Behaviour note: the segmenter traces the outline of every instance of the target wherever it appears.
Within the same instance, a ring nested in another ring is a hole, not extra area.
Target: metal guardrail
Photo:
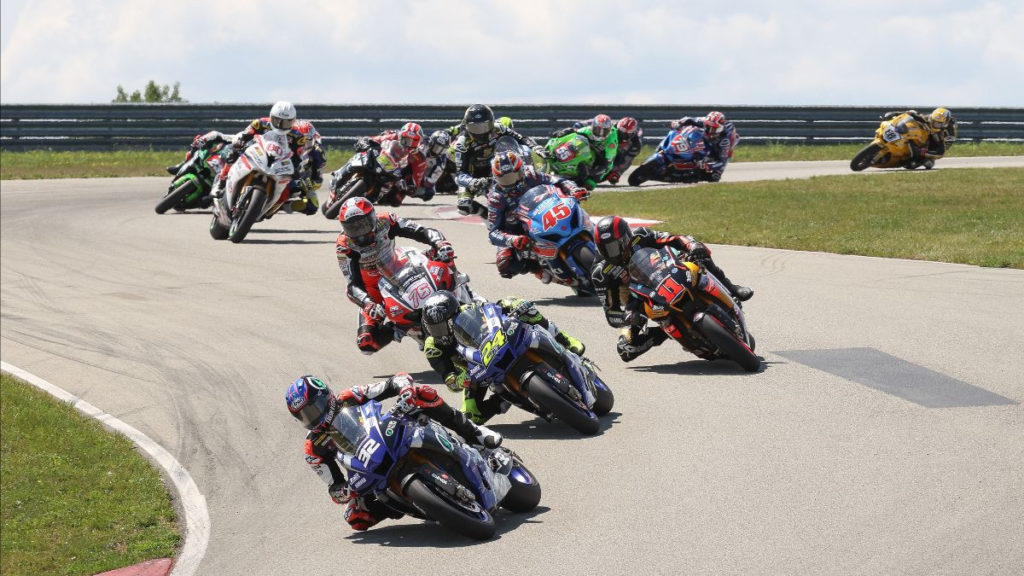
[[[210,105],[186,104],[113,104],[105,105],[0,105],[0,148],[11,150],[45,149],[70,150],[94,150],[136,147],[159,149],[183,149],[196,134],[213,129],[234,134],[254,118],[266,115],[270,104]],[[495,114],[513,117],[517,129],[530,136],[545,138],[551,131],[602,112],[616,119],[627,115],[640,119],[647,143],[654,144],[665,135],[670,121],[684,116],[702,116],[712,108],[720,110],[735,124],[745,144],[789,140],[805,144],[870,141],[884,111],[910,108],[906,106],[855,107],[827,106],[781,107],[761,106],[608,106],[594,105],[494,105]],[[387,105],[333,105],[297,104],[301,118],[313,121],[328,147],[346,145],[362,135],[373,135],[386,128],[396,128],[406,121],[420,122],[427,133],[460,122],[465,106]],[[954,108],[961,140],[1024,142],[1024,108]],[[932,106],[917,106],[927,112]]]

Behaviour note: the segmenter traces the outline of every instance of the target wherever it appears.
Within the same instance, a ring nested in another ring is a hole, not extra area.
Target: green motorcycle
[[[603,180],[612,167],[610,162],[598,162],[598,158],[585,135],[574,131],[562,136],[550,138],[545,146],[548,154],[545,165],[545,170],[573,181],[589,190],[593,189],[597,183]],[[617,138],[611,137],[616,141],[605,144],[613,149],[617,146]]]
[[[166,194],[155,207],[156,214],[162,214],[173,207],[178,212],[190,209],[210,207],[212,203],[211,192],[216,178],[224,165],[224,158],[230,149],[227,143],[219,142],[210,146],[199,149],[179,168]]]

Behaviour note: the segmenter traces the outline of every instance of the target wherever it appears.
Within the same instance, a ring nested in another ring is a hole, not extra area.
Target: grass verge
[[[618,214],[661,220],[659,229],[692,235],[705,242],[961,263],[992,267],[1024,268],[1024,168],[903,171],[869,175],[827,176],[793,180],[706,184],[680,188],[594,194],[585,207],[591,215]]]
[[[0,571],[4,576],[33,575],[90,575],[156,558],[173,556],[181,539],[170,497],[158,473],[126,437],[107,430],[72,407],[7,374],[0,374],[0,510]]]
[[[131,149],[106,152],[37,150],[22,152],[0,150],[0,180],[152,176],[167,176],[164,167],[179,162],[184,156],[185,145],[181,151],[162,151]],[[763,161],[779,161],[850,160],[868,141],[861,144],[827,145],[817,146],[775,143],[754,145],[741,143],[736,149],[734,162]],[[959,143],[950,149],[949,156],[991,156],[1024,155],[1024,143],[975,143]],[[328,150],[328,169],[332,170],[341,166],[352,154],[352,149],[346,146]],[[645,147],[634,163],[642,162],[653,151],[653,147]]]

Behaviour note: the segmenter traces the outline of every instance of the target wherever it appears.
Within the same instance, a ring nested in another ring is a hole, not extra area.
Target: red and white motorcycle
[[[229,171],[223,196],[214,199],[212,220],[209,228],[211,236],[217,240],[229,239],[235,243],[242,242],[254,223],[275,214],[289,198],[289,184],[293,172],[292,155],[285,135],[269,132],[254,137]]]

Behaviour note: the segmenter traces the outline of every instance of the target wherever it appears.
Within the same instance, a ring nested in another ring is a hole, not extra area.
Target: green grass
[[[684,188],[601,193],[593,196],[586,205],[591,215],[616,214],[661,220],[657,228],[692,235],[705,242],[951,262],[993,267],[1024,268],[1024,169],[1020,168],[906,171],[869,175],[824,176],[798,180],[705,184]]]
[[[0,571],[4,576],[35,575],[90,575],[152,559],[173,556],[181,540],[169,494],[157,472],[125,436],[110,432],[72,407],[25,383],[4,374],[0,376],[0,511]]]
[[[167,176],[164,167],[181,161],[185,150],[184,145],[180,151],[161,151],[130,149],[107,152],[37,150],[24,152],[0,151],[0,180],[151,176]],[[741,142],[736,149],[734,161],[849,160],[869,141],[865,139],[865,143],[815,146],[796,144],[748,144]],[[1024,155],[1024,143],[974,143],[957,143],[949,152],[949,156],[991,156]],[[328,169],[332,170],[341,166],[352,154],[351,146],[328,149]],[[646,146],[633,163],[642,162],[654,148]]]

